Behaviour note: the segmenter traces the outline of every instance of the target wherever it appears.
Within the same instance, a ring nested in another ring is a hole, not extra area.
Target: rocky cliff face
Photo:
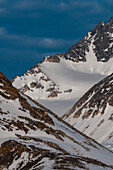
[[[26,96],[22,94],[15,88],[11,84],[5,76],[0,72],[0,169],[6,169],[10,170],[15,169],[61,169],[88,169],[95,168],[102,169],[106,168],[113,169],[113,153],[103,147],[90,138],[86,136],[77,130],[66,123],[53,113],[35,101]]]
[[[106,62],[112,57],[113,57],[113,23],[113,17],[111,17],[111,18],[106,24],[103,22],[101,22],[96,26],[87,34],[76,44],[71,47],[66,53],[62,54],[56,55],[50,58],[53,58],[53,62],[61,62],[57,59],[58,57],[59,56],[61,58],[65,58],[67,60],[72,60],[74,62],[81,62],[79,61],[86,62],[87,60],[86,53],[89,52],[89,47],[91,43],[92,39],[93,40],[93,44],[94,46],[93,51],[97,59],[97,61]],[[55,61],[54,61],[55,57],[56,59]],[[49,61],[49,58],[48,59]]]
[[[113,143],[113,99],[113,74],[111,74],[111,75],[101,81],[97,84],[92,87],[88,92],[84,94],[82,98],[70,109],[68,113],[64,115],[64,119],[72,125],[88,135],[94,138],[99,142],[106,142]]]

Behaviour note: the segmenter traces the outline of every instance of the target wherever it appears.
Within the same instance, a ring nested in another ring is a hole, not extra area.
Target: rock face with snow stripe
[[[76,44],[71,47],[67,52],[63,54],[59,54],[60,59],[61,58],[65,58],[67,60],[72,60],[74,62],[81,62],[79,61],[86,62],[87,60],[86,53],[89,52],[89,46],[91,43],[91,42],[93,38],[94,49],[93,47],[93,52],[94,52],[97,59],[97,61],[106,62],[112,57],[113,57],[113,23],[113,17],[111,17],[111,18],[106,24],[103,22],[101,22],[96,26],[85,36]],[[58,59],[58,55],[56,55],[52,57],[51,58],[57,57]],[[55,61],[53,60],[52,60],[53,62]],[[49,60],[50,56],[48,59]]]
[[[95,47],[93,50],[96,56],[97,60],[97,61],[106,62],[112,57],[113,57],[113,49],[112,51],[113,43],[113,17],[111,17],[111,18],[106,24],[103,22],[98,23],[97,26],[96,26],[89,32],[76,44],[71,47],[67,52],[60,54],[58,54],[54,56],[51,56],[44,59],[48,60],[50,62],[60,62],[60,58],[65,58],[67,60],[72,60],[74,62],[81,62],[79,61],[86,62],[87,60],[86,53],[89,52],[89,46],[91,43],[92,39],[94,40],[93,43]]]
[[[105,77],[113,72],[113,16],[107,23],[101,22],[96,26],[87,34],[76,44],[71,47],[68,51],[64,53],[46,57],[39,63],[35,65],[22,76],[18,76],[12,80],[14,86],[29,96],[43,104],[50,109],[55,112],[59,115],[62,115],[74,105],[75,101],[81,98],[84,93],[88,90],[95,84]],[[70,103],[64,108],[66,102]],[[55,103],[53,108],[52,105],[53,101]],[[62,101],[62,105],[60,104]]]
[[[75,127],[89,136],[92,137],[99,142],[113,143],[113,74],[111,74],[111,75],[101,81],[97,84],[95,85],[86,93],[84,95],[69,111],[68,113],[63,116],[64,120],[66,121]]]
[[[91,44],[91,40],[94,39],[94,43],[96,47],[96,40],[100,38],[100,34],[103,33],[103,28],[105,25],[105,23],[103,22],[101,22],[96,26],[81,39],[78,43],[74,45],[65,53],[54,56],[56,57],[65,58],[66,60],[70,60],[74,62],[85,62],[87,61],[86,54],[88,51],[89,53],[89,45]],[[100,52],[97,52],[98,48],[95,48],[94,51],[95,54],[96,52],[97,60],[100,61],[101,61],[101,57],[100,55],[98,59],[98,53]]]
[[[50,151],[46,149],[40,148],[37,146],[33,145],[29,145],[29,147],[27,147],[27,145],[21,143],[13,140],[9,140],[11,141],[7,141],[2,144],[0,150],[0,168],[3,169],[10,169],[8,170],[17,169],[21,170],[23,169],[27,170],[28,169],[42,169],[40,170],[46,169],[50,170],[59,169],[65,170],[66,169],[70,170],[75,169],[91,169],[95,168],[99,170],[103,169],[107,169],[109,170],[113,169],[113,167],[105,164],[97,160],[90,158],[81,156],[74,156],[67,154],[69,155],[59,153],[59,154]],[[8,150],[10,152],[7,152],[7,148]],[[16,160],[15,158],[16,155]]]
[[[91,168],[105,169],[103,168],[113,169],[113,153],[97,143],[93,140],[72,127],[66,123],[57,116],[52,112],[31,99],[30,98],[19,93],[17,89],[12,86],[10,82],[6,79],[4,75],[0,73],[0,168],[9,170],[16,169],[66,169],[64,168],[73,169],[77,168],[82,169],[93,169]]]

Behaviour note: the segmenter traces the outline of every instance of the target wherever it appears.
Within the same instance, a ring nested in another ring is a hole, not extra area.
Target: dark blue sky
[[[36,63],[40,61],[43,57],[57,53],[65,52],[74,44],[80,39],[100,21],[105,21],[105,22],[109,20],[113,14],[113,0],[91,0],[93,1],[87,0],[0,0],[0,71],[4,74],[10,79],[17,75],[21,75],[32,66]]]

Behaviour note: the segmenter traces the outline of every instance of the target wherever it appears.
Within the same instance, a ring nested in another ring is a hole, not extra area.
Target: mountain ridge
[[[12,80],[13,85],[17,88],[22,92],[37,101],[51,110],[61,116],[74,105],[74,103],[76,102],[81,98],[83,94],[95,84],[105,77],[113,72],[113,63],[112,65],[113,55],[112,47],[113,45],[113,39],[112,35],[113,31],[112,27],[113,25],[113,16],[106,24],[103,22],[98,23],[95,27],[84,36],[78,43],[74,45],[66,52],[61,54],[57,54],[53,56],[48,56],[44,58],[41,62],[36,64],[30,69],[20,77],[18,76]]]
[[[113,116],[112,112],[113,110],[113,91],[112,87],[113,83],[113,72],[112,74],[101,81],[92,87],[89,91],[85,93],[82,97],[63,117],[65,121],[66,121],[75,127],[76,127],[81,131],[88,135],[88,136],[92,137],[99,142],[103,142],[111,144],[113,143],[113,131],[112,127],[113,121],[112,115]]]
[[[0,72],[0,93],[0,111],[0,168],[4,169],[5,168],[9,170],[14,169],[47,169],[63,169],[67,168],[71,170],[76,168],[83,169],[89,169],[93,168],[104,169],[105,167],[109,169],[113,169],[113,165],[112,160],[113,153],[108,150],[90,138],[80,132],[73,127],[69,125],[63,121],[58,116],[46,109],[35,101],[34,101],[20,93],[17,89],[13,87],[9,81]],[[106,161],[106,155],[108,159]]]

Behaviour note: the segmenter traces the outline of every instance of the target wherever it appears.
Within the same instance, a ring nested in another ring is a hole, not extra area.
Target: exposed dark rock
[[[26,85],[24,85],[22,89],[19,89],[23,92],[25,92],[31,89]]]
[[[36,88],[39,88],[43,89],[45,87],[40,83],[36,85]]]
[[[50,81],[51,79],[47,77],[42,76],[41,78],[40,76],[40,80],[42,80],[46,82]]]
[[[14,100],[19,97],[19,94],[16,88],[14,88],[9,80],[1,73],[0,74],[0,83],[4,85],[0,87],[0,89],[4,90],[2,91],[0,91],[0,95],[7,99],[9,99]]]
[[[36,87],[37,83],[36,82],[32,82],[30,85],[31,89],[32,88]]]
[[[58,54],[54,56],[49,56],[44,58],[41,62],[42,63],[45,61],[58,63],[60,62],[60,58],[59,58]]]
[[[55,91],[52,91],[50,95],[47,97],[50,98],[57,97],[58,95],[59,94]]]
[[[52,91],[48,97],[49,98],[57,97],[59,93],[63,93],[59,91]],[[50,89],[49,88],[49,90],[50,90]]]
[[[45,91],[50,92],[54,91],[54,87],[52,87],[50,88]]]
[[[65,90],[64,93],[71,93],[72,91],[72,89],[68,89],[70,90]]]
[[[39,88],[43,89],[44,87],[45,86],[41,85],[41,83],[36,82],[32,82],[30,85],[31,88]]]

